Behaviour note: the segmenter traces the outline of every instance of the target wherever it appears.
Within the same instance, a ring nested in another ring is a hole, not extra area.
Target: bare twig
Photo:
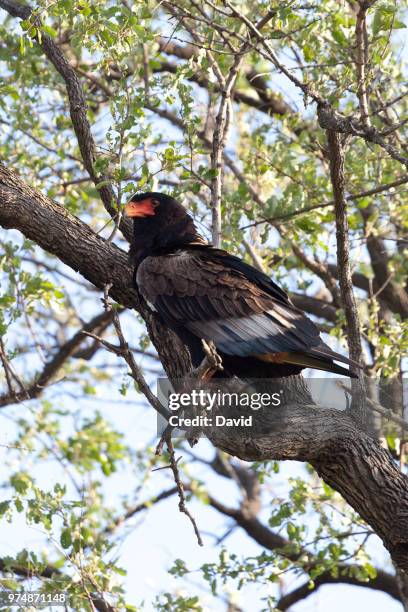
[[[0,357],[2,364],[6,380],[8,391],[8,397],[15,398],[15,392],[13,386],[9,363],[6,354],[4,344],[2,339],[0,337]]]
[[[60,346],[56,354],[45,365],[42,371],[34,381],[23,388],[19,391],[10,392],[10,387],[8,393],[0,396],[0,408],[11,403],[18,402],[39,397],[44,391],[55,379],[58,373],[70,357],[74,355],[84,341],[84,334],[92,337],[103,343],[103,339],[98,336],[93,335],[93,332],[102,333],[112,321],[112,314],[103,312],[92,319],[86,324],[66,342]],[[0,350],[0,357],[2,355]]]
[[[128,520],[140,512],[149,509],[153,505],[172,496],[178,491],[177,487],[173,487],[163,491],[154,497],[144,502],[138,503],[136,506],[129,508],[125,514],[116,518],[104,531],[105,534],[110,534],[112,533]]]
[[[324,202],[302,209],[272,217],[267,217],[242,227],[241,229],[245,229],[259,225],[263,223],[267,222],[273,225],[277,222],[289,220],[297,216],[311,212],[318,209],[330,207],[334,205],[334,200],[329,200],[331,201]],[[354,201],[366,197],[379,194],[407,183],[408,181],[408,175],[404,175],[399,179],[390,183],[379,185],[376,187],[356,193],[345,196],[346,201]]]
[[[356,35],[356,58],[357,80],[357,94],[359,101],[361,121],[365,127],[370,127],[369,111],[367,95],[366,76],[366,67],[368,50],[367,47],[367,36],[366,17],[367,7],[365,2],[359,2],[358,7],[356,21],[356,27],[355,31]]]
[[[160,414],[164,419],[168,420],[170,413],[161,403],[155,395],[151,391],[140,369],[135,360],[123,333],[118,314],[114,307],[109,301],[108,297],[112,284],[108,284],[105,286],[103,302],[106,312],[111,314],[112,320],[119,342],[119,346],[116,346],[109,342],[90,333],[84,332],[87,335],[99,340],[109,351],[123,358],[130,368],[130,374],[150,404],[158,414]]]
[[[28,390],[10,362],[7,356],[5,349],[4,344],[0,337],[0,357],[5,374],[9,392],[5,397],[9,398],[8,404],[18,400],[19,396],[22,399],[29,399]],[[20,389],[20,392],[15,391],[12,381],[13,380],[16,382]]]
[[[174,479],[176,484],[179,497],[179,511],[187,515],[191,522],[199,545],[203,547],[203,542],[196,522],[194,518],[191,514],[186,506],[186,501],[184,493],[184,489],[182,481],[181,481],[176,459],[174,449],[172,442],[170,435],[167,440],[167,446],[170,458],[170,465],[173,472]]]

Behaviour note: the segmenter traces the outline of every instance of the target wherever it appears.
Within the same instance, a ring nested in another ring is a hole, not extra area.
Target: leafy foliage
[[[127,248],[100,200],[98,189],[111,185],[118,214],[132,192],[162,189],[181,199],[191,209],[203,234],[212,236],[211,185],[221,177],[222,185],[223,246],[264,267],[288,291],[326,306],[326,318],[318,311],[309,310],[331,342],[345,346],[344,317],[336,290],[334,214],[324,131],[318,125],[312,100],[278,69],[262,46],[223,2],[171,2],[91,0],[37,0],[28,16],[20,20],[0,11],[0,156],[28,182],[84,221],[99,234]],[[71,350],[69,342],[85,323],[101,312],[98,292],[67,267],[12,231],[2,232],[0,250],[0,332],[4,391],[1,415],[8,438],[3,440],[0,515],[8,530],[23,523],[26,530],[41,530],[42,543],[1,554],[2,588],[18,590],[33,582],[40,591],[67,590],[73,610],[93,610],[95,593],[108,593],[117,609],[135,610],[125,593],[126,570],[122,566],[120,544],[133,517],[155,505],[169,479],[151,471],[168,463],[154,456],[154,423],[147,433],[139,423],[148,412],[135,404],[141,399],[130,385],[126,370],[93,339],[83,337]],[[218,597],[227,585],[238,592],[257,584],[259,599],[249,607],[273,609],[277,602],[276,583],[292,576],[313,582],[324,574],[352,576],[363,584],[377,575],[367,542],[373,535],[343,500],[309,470],[287,480],[276,461],[247,469],[260,480],[263,523],[282,537],[286,544],[271,551],[261,545],[256,554],[237,551],[229,540],[204,563],[176,560],[169,573],[184,585],[192,571],[201,575],[207,592]],[[404,168],[383,149],[354,136],[348,139],[346,169],[350,233],[358,303],[371,373],[394,380],[401,376],[408,347],[408,324],[386,292],[407,286],[406,238],[408,214]],[[315,3],[261,1],[232,3],[255,25],[269,10],[272,14],[261,33],[288,71],[349,118],[361,115],[356,54],[357,2],[345,4],[330,0]],[[399,52],[408,4],[377,0],[367,12],[366,85],[371,125],[402,150],[407,134],[407,97],[402,94],[407,64]],[[83,89],[96,148],[93,171],[102,179],[95,184],[87,174],[70,112],[66,84],[41,46],[47,36],[67,58]],[[248,43],[228,109],[229,122],[221,176],[210,159],[222,90],[242,42]],[[209,492],[215,473],[207,460],[208,448],[197,458],[205,473],[187,460],[180,468],[191,499],[203,515],[216,507]],[[161,370],[141,322],[127,313],[122,317],[132,346],[151,381]],[[173,583],[158,589],[153,608],[166,611],[203,610],[206,597],[181,590]],[[29,394],[45,367],[61,353],[61,362],[44,388]],[[386,282],[378,282],[378,255],[386,266]],[[115,342],[107,325],[94,330]],[[282,494],[269,493],[281,486]]]

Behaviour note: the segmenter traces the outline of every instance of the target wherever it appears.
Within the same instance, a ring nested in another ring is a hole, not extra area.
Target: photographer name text
[[[182,428],[198,427],[203,428],[214,427],[252,427],[252,415],[244,417],[244,416],[234,418],[230,418],[220,415],[216,415],[214,418],[206,415],[200,415],[193,417],[183,417],[176,415],[172,415],[169,419],[169,425],[173,427]]]

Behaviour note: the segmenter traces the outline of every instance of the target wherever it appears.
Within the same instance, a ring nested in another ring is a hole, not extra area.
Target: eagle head
[[[133,220],[134,228],[133,239],[129,253],[129,258],[131,262],[137,265],[147,256],[165,253],[192,243],[206,244],[206,241],[199,234],[191,217],[181,203],[169,195],[157,192],[149,192],[133,195],[125,206],[125,215]]]

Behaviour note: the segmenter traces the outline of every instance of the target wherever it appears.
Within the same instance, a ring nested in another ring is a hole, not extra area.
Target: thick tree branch
[[[233,519],[250,537],[266,550],[275,551],[296,563],[302,557],[305,571],[310,571],[319,562],[307,549],[303,549],[294,551],[290,541],[263,524],[257,517],[260,507],[255,505],[255,511],[251,505],[249,509],[245,498],[237,509],[226,506],[209,494],[208,501],[210,506],[226,516]],[[311,590],[308,583],[282,597],[276,607],[280,610],[285,610],[290,606],[314,593],[321,585],[343,583],[383,591],[397,600],[401,600],[398,584],[395,576],[381,570],[377,570],[377,576],[365,582],[360,581],[354,576],[352,564],[341,563],[337,565],[335,576],[328,570],[314,578],[315,587]],[[231,467],[238,470],[241,474],[241,481],[249,470],[239,465],[232,464]],[[231,474],[224,472],[217,463],[213,468],[222,475],[231,478]],[[255,476],[251,471],[247,477]]]
[[[310,405],[310,400],[301,378],[291,376],[283,382],[288,403],[265,414],[261,431],[247,434],[231,428],[221,428],[208,432],[208,436],[215,446],[245,460],[293,459],[310,462],[330,486],[339,491],[357,512],[370,524],[389,550],[395,562],[401,569],[408,570],[408,479],[398,468],[389,454],[376,441],[360,430],[348,414]],[[0,164],[0,225],[7,228],[15,228],[44,248],[100,288],[111,282],[110,296],[124,306],[137,309],[145,319],[150,336],[156,347],[164,367],[170,377],[180,379],[192,369],[189,354],[176,336],[155,319],[132,288],[132,272],[124,252],[93,233],[91,229],[62,208],[23,183],[17,175]]]
[[[342,568],[340,567],[339,575],[335,577],[329,572],[324,572],[313,580],[314,584],[314,588],[310,588],[308,583],[304,584],[283,596],[278,601],[276,605],[277,610],[284,612],[299,602],[314,594],[321,586],[333,584],[345,584],[366,587],[386,593],[398,601],[401,601],[398,585],[395,577],[380,570],[377,570],[377,574],[375,578],[369,579],[366,583],[359,582],[351,575],[346,572],[342,573]]]
[[[188,352],[178,339],[176,335],[161,325],[160,321],[152,314],[133,288],[133,271],[128,262],[126,253],[94,233],[89,227],[53,201],[29,187],[15,174],[0,164],[0,223],[3,227],[19,229],[25,236],[33,240],[45,250],[55,255],[72,269],[78,271],[98,289],[103,290],[106,285],[113,282],[109,295],[118,303],[128,308],[135,308],[143,317],[153,338],[162,336],[161,357],[171,373],[174,354],[176,349],[181,362],[185,362],[185,371],[191,370],[191,363]]]
[[[290,295],[291,299],[295,306],[319,318],[322,318],[333,323],[337,322],[336,308],[329,303],[321,299],[303,294],[291,292]]]
[[[328,129],[327,134],[331,178],[335,205],[337,250],[337,266],[342,299],[347,325],[347,334],[350,357],[357,363],[361,363],[362,351],[359,317],[354,295],[351,270],[349,232],[347,216],[347,204],[345,196],[344,157],[344,151],[338,133]]]
[[[383,239],[375,235],[375,230],[369,227],[370,217],[375,213],[374,206],[370,205],[360,210],[366,231],[367,249],[370,257],[371,265],[374,275],[373,289],[379,300],[383,301],[392,311],[400,314],[403,319],[408,318],[408,292],[402,285],[394,281],[389,262],[389,258],[386,246]]]
[[[249,537],[266,550],[276,551],[284,557],[297,561],[302,554],[309,560],[306,570],[310,570],[318,562],[313,555],[304,550],[294,553],[290,553],[291,545],[289,540],[274,532],[258,520],[256,514],[259,510],[258,506],[255,513],[248,513],[248,506],[244,498],[239,509],[226,506],[212,495],[208,495],[208,504],[215,510],[221,514],[233,520],[246,532]],[[280,598],[277,608],[282,611],[287,609],[296,602],[304,599],[316,592],[319,587],[325,584],[336,584],[340,583],[379,590],[400,601],[400,595],[396,577],[381,570],[377,570],[377,575],[363,583],[353,576],[353,568],[351,564],[342,563],[338,565],[338,575],[334,576],[327,570],[314,579],[315,588],[310,589],[308,583]],[[118,517],[105,532],[110,534],[134,516],[150,507],[150,506],[168,498],[177,493],[177,486],[163,491],[152,499],[129,508],[123,516]],[[254,473],[240,466],[231,465],[233,471],[237,469],[242,480],[254,477],[259,486],[259,481]],[[233,477],[222,466],[210,464],[216,472],[229,478]],[[183,483],[184,488],[187,492],[191,490],[189,483]]]
[[[244,460],[291,459],[310,462],[325,481],[342,495],[350,504],[373,528],[382,539],[397,565],[408,570],[408,478],[400,471],[389,453],[374,440],[360,429],[350,416],[335,410],[296,403],[268,413],[262,423],[262,433],[255,435],[235,434],[233,438],[220,429],[207,432],[210,439],[217,447]]]

